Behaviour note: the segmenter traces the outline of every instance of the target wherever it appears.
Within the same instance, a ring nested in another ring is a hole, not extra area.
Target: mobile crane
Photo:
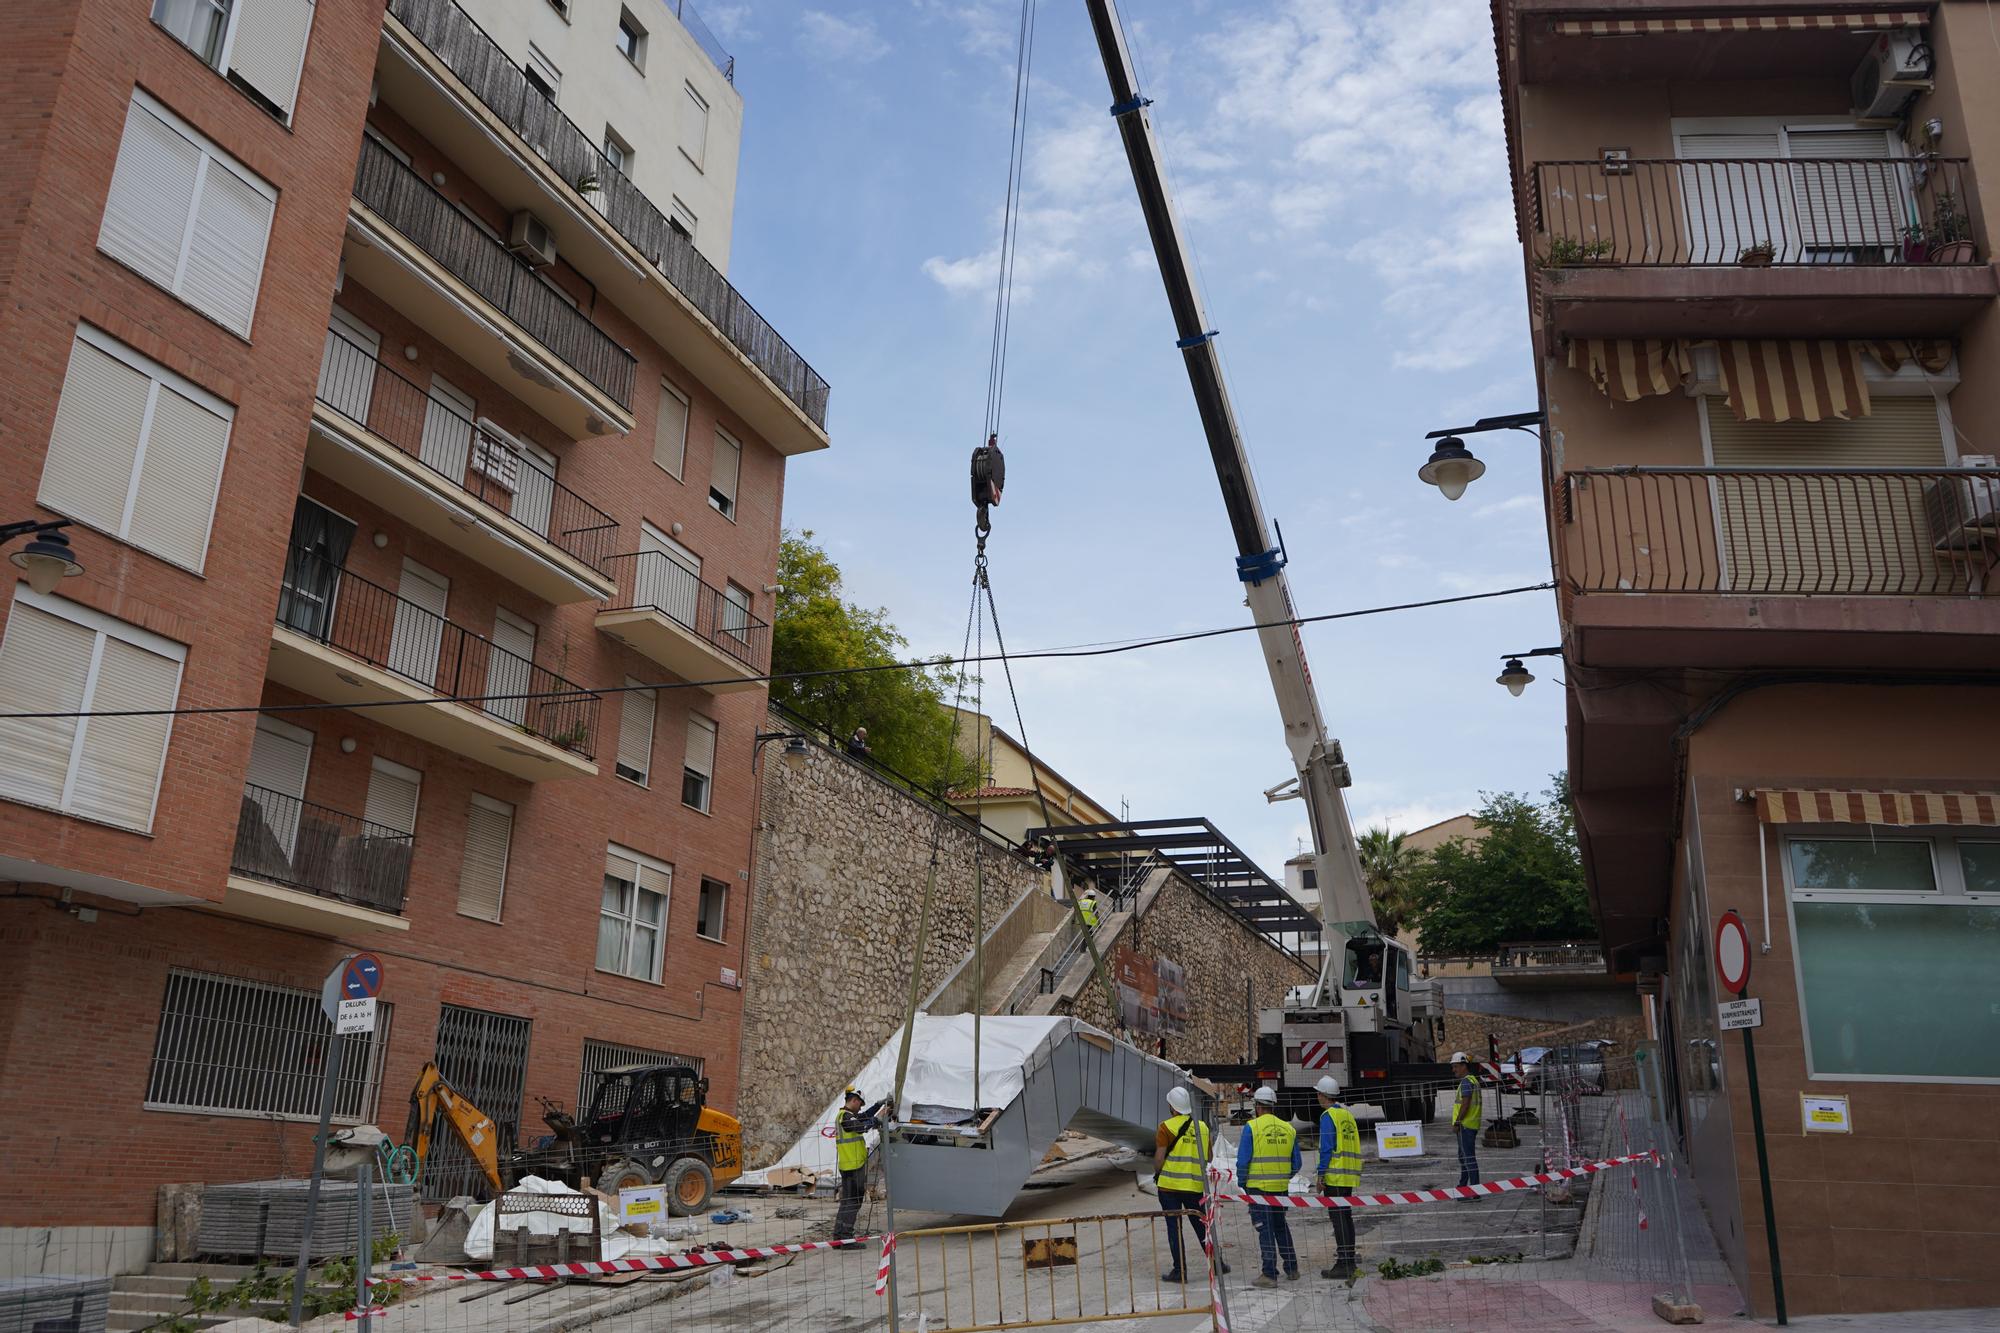
[[[1441,1021],[1429,983],[1413,980],[1410,950],[1378,929],[1341,789],[1352,783],[1339,742],[1328,735],[1304,652],[1286,575],[1282,532],[1274,544],[1241,437],[1161,159],[1114,0],[1085,0],[1113,96],[1112,108],[1128,158],[1237,549],[1236,570],[1252,612],[1297,776],[1267,791],[1269,800],[1302,799],[1308,813],[1324,943],[1318,982],[1293,989],[1283,1007],[1260,1012],[1257,1058],[1252,1066],[1211,1067],[1198,1073],[1276,1083],[1282,1109],[1307,1119],[1314,1113],[1313,1086],[1322,1075],[1334,1074],[1351,1099],[1378,1102],[1391,1119],[1429,1118],[1430,1086],[1448,1081],[1448,1071],[1435,1063]]]

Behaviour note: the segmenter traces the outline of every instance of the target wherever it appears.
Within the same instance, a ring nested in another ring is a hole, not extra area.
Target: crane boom
[[[1374,916],[1341,788],[1350,782],[1338,741],[1329,738],[1296,625],[1282,547],[1273,542],[1235,416],[1171,193],[1163,175],[1158,144],[1137,81],[1114,0],[1085,0],[1109,81],[1116,118],[1166,291],[1183,357],[1238,551],[1237,571],[1254,617],[1298,779],[1297,795],[1305,802],[1314,844],[1315,875],[1325,929],[1351,935],[1375,930]],[[1341,949],[1325,948],[1317,998],[1322,1003],[1337,990]]]

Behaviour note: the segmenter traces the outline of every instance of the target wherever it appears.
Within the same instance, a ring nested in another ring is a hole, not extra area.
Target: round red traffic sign
[[[1714,962],[1719,981],[1724,989],[1732,994],[1741,995],[1747,984],[1751,963],[1750,938],[1746,925],[1736,911],[1731,910],[1724,913],[1717,923],[1715,934]]]

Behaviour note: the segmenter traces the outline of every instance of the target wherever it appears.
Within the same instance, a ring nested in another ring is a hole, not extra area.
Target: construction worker
[[[1165,1098],[1173,1114],[1160,1124],[1156,1133],[1155,1180],[1161,1208],[1166,1214],[1172,1268],[1162,1276],[1163,1283],[1185,1282],[1180,1212],[1189,1212],[1197,1242],[1207,1251],[1208,1234],[1201,1210],[1206,1188],[1206,1171],[1212,1156],[1213,1138],[1211,1127],[1191,1115],[1191,1096],[1185,1087],[1174,1087]],[[1228,1272],[1228,1264],[1220,1263],[1220,1271]]]
[[[1096,889],[1090,887],[1083,894],[1079,902],[1079,910],[1086,928],[1094,932],[1099,924]]]
[[[1263,1084],[1252,1095],[1258,1113],[1243,1129],[1237,1155],[1237,1175],[1245,1190],[1254,1193],[1288,1195],[1291,1181],[1301,1166],[1295,1127],[1275,1113],[1277,1098],[1274,1088]],[[1301,1273],[1284,1205],[1249,1204],[1251,1221],[1258,1234],[1261,1271],[1253,1286],[1276,1287],[1281,1259],[1286,1280],[1297,1281]]]
[[[1451,1063],[1456,1082],[1455,1097],[1451,1123],[1456,1134],[1460,1169],[1458,1185],[1462,1187],[1480,1183],[1477,1155],[1477,1140],[1483,1117],[1483,1094],[1476,1078],[1471,1072],[1467,1055],[1461,1050],[1452,1056]]]
[[[1321,1110],[1318,1128],[1319,1140],[1317,1176],[1328,1196],[1350,1197],[1360,1184],[1361,1152],[1359,1128],[1354,1116],[1336,1101],[1341,1088],[1333,1076],[1319,1078],[1316,1089]],[[1334,1207],[1329,1210],[1336,1241],[1336,1264],[1321,1271],[1322,1278],[1351,1281],[1356,1275],[1356,1241],[1353,1214],[1350,1208]]]
[[[879,1129],[881,1120],[890,1106],[887,1098],[863,1111],[863,1093],[851,1087],[846,1090],[835,1128],[836,1162],[840,1175],[839,1205],[832,1239],[838,1241],[852,1239],[865,1192],[869,1151],[866,1139],[867,1132]]]

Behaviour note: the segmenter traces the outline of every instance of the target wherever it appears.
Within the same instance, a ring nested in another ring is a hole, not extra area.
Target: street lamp
[[[755,737],[752,768],[755,771],[762,747],[765,743],[782,740],[786,743],[781,753],[787,767],[796,771],[804,766],[809,757],[807,738],[802,733],[780,731],[767,733],[757,733]]]
[[[1562,650],[1558,647],[1548,647],[1507,655],[1504,667],[1495,680],[1517,698],[1521,696],[1525,690],[1536,678],[1525,666],[1522,659],[1527,657],[1560,656]]]
[[[80,575],[84,568],[75,558],[70,544],[61,530],[69,525],[69,520],[29,521],[0,525],[0,546],[20,536],[33,534],[35,539],[21,550],[9,554],[10,561],[25,572],[29,584],[36,593],[51,594],[64,578]]]
[[[1486,469],[1485,463],[1470,452],[1460,436],[1497,430],[1514,429],[1533,435],[1540,441],[1540,432],[1534,428],[1543,422],[1540,411],[1479,419],[1472,426],[1451,428],[1430,432],[1424,439],[1438,441],[1428,460],[1419,468],[1419,478],[1426,483],[1437,487],[1447,500],[1455,501],[1461,497],[1469,484],[1483,475]]]

